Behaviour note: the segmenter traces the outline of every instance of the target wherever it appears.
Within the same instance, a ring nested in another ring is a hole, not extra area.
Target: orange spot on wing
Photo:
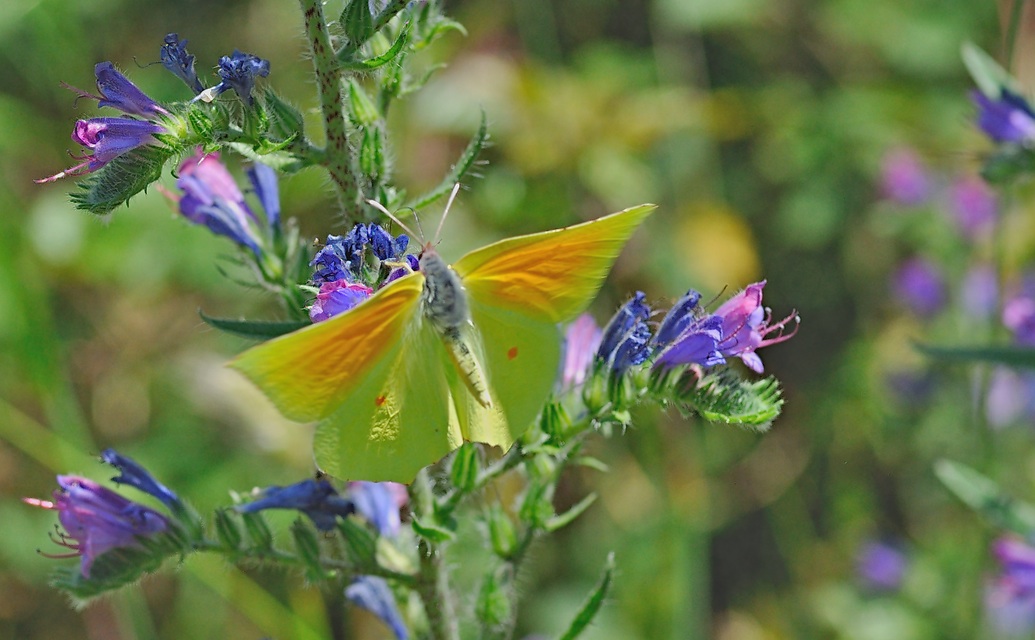
[[[517,357],[518,353],[518,350],[516,346],[512,347],[508,350],[507,355],[508,359],[512,360]]]
[[[379,407],[383,405],[384,404],[386,400],[386,396],[384,395],[379,395],[375,400],[375,405]]]

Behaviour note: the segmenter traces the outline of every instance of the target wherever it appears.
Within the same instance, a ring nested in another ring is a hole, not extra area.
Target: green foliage
[[[1035,533],[1035,505],[1011,497],[990,479],[967,466],[950,460],[939,460],[935,466],[935,471],[939,479],[961,500],[968,506],[976,511],[996,528],[1011,531],[1026,538]]]
[[[684,388],[677,399],[681,407],[699,414],[709,421],[740,425],[759,431],[766,431],[780,412],[783,402],[778,382],[773,376],[752,381],[744,380],[728,368],[715,373],[710,373],[698,379],[694,376],[684,377]]]
[[[297,330],[311,324],[307,321],[264,321],[236,320],[211,317],[199,310],[198,314],[205,323],[229,334],[249,339],[258,340],[271,339]]]
[[[70,197],[77,208],[98,215],[105,215],[110,213],[146,188],[161,177],[164,165],[177,151],[168,147],[151,145],[135,149],[117,157],[78,183],[79,190],[72,193]]]

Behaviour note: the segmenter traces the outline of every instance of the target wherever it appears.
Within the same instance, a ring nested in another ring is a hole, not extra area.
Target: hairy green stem
[[[420,570],[416,588],[425,610],[428,620],[430,636],[433,640],[459,640],[459,631],[447,572],[444,566],[443,547],[423,538],[419,540],[418,552],[420,563]],[[434,512],[435,499],[427,469],[422,469],[409,489],[411,505],[418,517],[432,517]]]
[[[326,145],[323,162],[338,190],[341,203],[347,218],[354,218],[356,211],[351,214],[348,209],[355,206],[360,196],[357,182],[350,169],[348,138],[339,70],[329,38],[322,0],[299,0],[304,16],[306,36],[310,45],[325,127]]]

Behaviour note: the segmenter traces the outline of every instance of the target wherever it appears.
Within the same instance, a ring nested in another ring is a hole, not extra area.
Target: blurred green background
[[[426,64],[449,64],[392,114],[399,183],[416,191],[438,182],[487,112],[493,145],[450,219],[441,251],[447,258],[506,235],[551,228],[651,200],[662,207],[626,250],[593,310],[601,322],[636,288],[664,305],[694,286],[710,298],[767,277],[765,299],[779,318],[796,307],[804,321],[795,340],[761,353],[786,390],[786,411],[766,436],[644,410],[629,432],[592,443],[612,472],[574,474],[561,485],[559,507],[596,490],[602,498],[579,522],[537,546],[520,582],[524,598],[518,634],[557,633],[597,578],[607,553],[614,549],[619,569],[615,592],[587,639],[965,638],[983,636],[982,589],[991,567],[988,530],[936,481],[931,465],[942,456],[968,463],[1030,498],[1035,469],[1030,427],[989,431],[979,413],[968,369],[930,366],[911,348],[911,339],[957,344],[996,335],[995,320],[977,324],[959,312],[958,277],[978,255],[1017,271],[1030,255],[1033,233],[1019,215],[1006,244],[964,244],[945,220],[943,201],[906,213],[882,200],[878,185],[882,159],[892,148],[911,147],[940,176],[974,175],[983,145],[973,127],[959,45],[966,40],[1000,53],[997,6],[966,0],[510,0],[472,0],[446,4],[470,34],[452,34],[422,55]],[[47,540],[55,515],[22,505],[21,496],[49,497],[59,471],[106,479],[111,473],[90,457],[108,445],[134,457],[204,512],[229,502],[227,491],[295,481],[311,474],[310,429],[285,421],[223,363],[246,344],[203,326],[196,310],[219,316],[271,316],[276,304],[219,275],[232,246],[180,220],[154,189],[104,221],[75,210],[66,198],[72,182],[37,186],[31,181],[67,167],[74,119],[98,113],[58,83],[93,89],[93,64],[110,59],[159,101],[189,98],[183,86],[153,62],[166,32],[179,32],[205,72],[234,47],[270,59],[272,86],[307,110],[317,104],[296,5],[288,0],[233,1],[19,0],[0,6],[0,552],[0,638],[320,638],[325,630],[324,600],[298,577],[197,556],[78,612],[45,582],[55,562],[34,552],[60,550]],[[950,308],[931,321],[918,318],[894,301],[888,280],[903,258],[918,253],[939,259],[950,279]],[[341,233],[325,177],[313,170],[282,181],[284,214],[299,217],[305,236]],[[862,544],[875,539],[893,539],[911,558],[904,582],[895,593],[873,593],[855,575],[855,557]],[[388,637],[375,621],[355,615],[356,638]],[[904,379],[924,383],[917,393],[904,393]]]

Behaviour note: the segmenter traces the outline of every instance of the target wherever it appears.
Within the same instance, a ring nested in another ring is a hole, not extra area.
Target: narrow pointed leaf
[[[295,331],[311,324],[306,321],[255,321],[214,318],[199,310],[199,315],[205,323],[224,332],[250,339],[261,340],[269,339]]]
[[[607,598],[611,588],[615,567],[614,554],[610,553],[606,559],[603,575],[595,588],[584,603],[568,628],[559,638],[559,640],[574,640],[589,626]]]
[[[922,353],[932,358],[944,361],[967,363],[985,362],[1023,368],[1035,368],[1035,348],[1011,346],[1000,346],[996,345],[968,347],[942,347],[920,344],[915,347]]]
[[[1015,499],[1004,492],[995,482],[971,468],[960,463],[948,460],[939,460],[935,466],[935,472],[941,482],[962,501],[981,515],[997,528],[1004,528],[1026,537],[1035,534],[1035,506]]]
[[[474,165],[480,153],[488,144],[487,117],[483,110],[478,131],[469,143],[458,161],[452,168],[448,175],[434,188],[415,199],[407,203],[401,208],[420,209],[427,206],[450,192],[455,184],[462,181]]]

